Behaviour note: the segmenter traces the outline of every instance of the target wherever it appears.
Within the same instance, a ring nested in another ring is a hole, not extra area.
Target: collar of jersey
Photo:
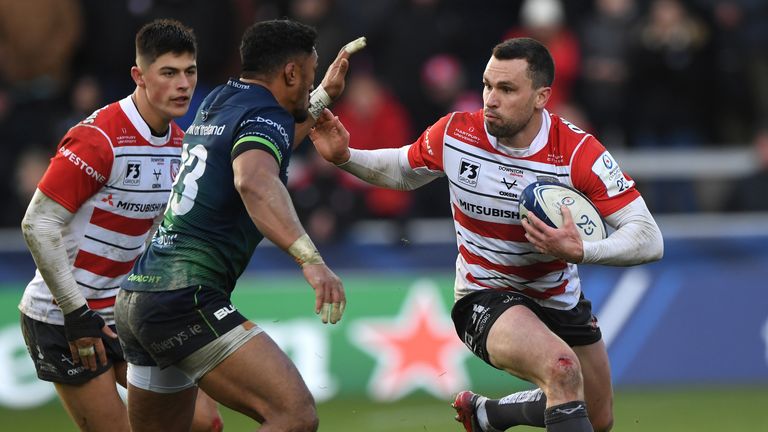
[[[163,137],[159,137],[152,135],[151,130],[139,113],[130,96],[130,95],[119,102],[121,108],[128,118],[134,127],[145,140],[154,146],[164,146],[169,142],[171,135],[172,127],[168,127],[168,131]]]

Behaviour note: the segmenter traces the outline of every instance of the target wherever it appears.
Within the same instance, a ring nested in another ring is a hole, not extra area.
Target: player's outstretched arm
[[[334,116],[330,110],[324,109],[320,115],[315,126],[311,131],[310,136],[317,151],[325,160],[339,166],[350,159],[349,141],[350,137],[349,133],[336,116]]]
[[[295,141],[296,145],[302,142],[304,138],[308,135],[315,122],[325,108],[329,106],[342,94],[346,84],[346,75],[349,68],[349,59],[352,54],[362,49],[366,46],[366,40],[364,36],[349,43],[342,47],[333,63],[329,67],[319,86],[311,93],[310,100],[310,117],[305,121],[296,125],[295,136]]]
[[[340,320],[346,300],[342,282],[324,263],[319,253],[301,225],[287,190],[279,177],[279,167],[272,155],[259,149],[253,149],[240,154],[233,162],[235,185],[252,220],[261,233],[273,243],[293,256],[299,264],[306,279],[315,292],[315,311],[325,323],[329,322],[334,323]]]

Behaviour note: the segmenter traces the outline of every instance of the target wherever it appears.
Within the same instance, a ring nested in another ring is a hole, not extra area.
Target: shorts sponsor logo
[[[191,338],[200,334],[204,331],[200,324],[189,325],[186,330],[182,330],[170,337],[150,343],[150,349],[156,354],[172,349],[183,346],[183,344]]]
[[[228,315],[236,311],[237,310],[234,305],[230,304],[231,305],[227,306],[221,308],[215,312],[214,311],[214,315],[219,321],[221,320]]]

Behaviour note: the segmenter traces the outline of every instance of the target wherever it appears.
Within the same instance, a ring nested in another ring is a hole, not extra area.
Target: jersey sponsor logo
[[[113,198],[113,194],[109,194],[109,195],[101,200],[102,202],[106,203],[110,206],[114,207]]]
[[[524,170],[519,168],[505,166],[503,165],[499,165],[498,167],[499,171],[501,171],[511,176],[520,178],[524,177]]]
[[[555,154],[548,154],[547,157],[547,162],[551,164],[563,164],[564,162],[564,157],[563,155]]]
[[[65,147],[61,147],[59,151],[64,157],[76,167],[80,168],[85,174],[100,183],[106,183],[107,178],[90,165],[78,155]]]
[[[513,187],[517,185],[517,180],[514,180],[514,179],[510,182],[505,178],[503,177],[501,181],[505,186],[507,190],[509,190]]]
[[[434,152],[431,146],[429,137],[432,126],[430,126],[426,129],[425,134],[425,143],[427,151],[430,156],[434,156]]]
[[[509,191],[519,183],[514,179],[509,182],[504,176],[500,182],[506,186],[506,190],[501,190],[497,193],[501,196],[511,198],[518,198],[518,194]]]
[[[470,132],[474,132],[474,128],[470,127],[467,131],[459,129],[454,129],[452,134],[456,138],[468,143],[476,144],[480,142],[480,138]]]
[[[226,125],[205,125],[193,124],[188,127],[186,134],[193,135],[204,136],[215,135],[219,136],[223,134],[226,127]]]
[[[258,116],[254,119],[249,119],[243,122],[243,126],[247,124],[252,122],[261,123],[265,124],[277,130],[282,136],[286,145],[286,146],[290,146],[290,142],[291,142],[285,129],[282,125],[270,119],[268,119]]]
[[[230,79],[227,84],[233,87],[245,90],[250,89],[250,86],[239,81]]]
[[[141,283],[159,283],[163,277],[156,275],[143,275],[132,273],[125,279],[130,282]]]
[[[133,135],[122,135],[116,137],[116,141],[118,145],[126,145],[133,144],[137,142],[137,137]]]
[[[165,208],[166,204],[165,202],[161,203],[140,203],[126,202],[119,200],[117,206],[117,208],[129,211],[147,213],[159,213]]]
[[[477,180],[479,176],[479,171],[481,167],[481,164],[467,159],[462,158],[460,162],[460,166],[459,170],[458,181],[472,187],[477,187]]]
[[[462,209],[469,213],[506,219],[519,219],[519,213],[508,209],[502,209],[484,206],[471,203],[459,199],[459,203]]]
[[[129,160],[127,164],[126,171],[124,178],[123,184],[136,186],[140,184],[141,178],[141,161],[137,160]]]

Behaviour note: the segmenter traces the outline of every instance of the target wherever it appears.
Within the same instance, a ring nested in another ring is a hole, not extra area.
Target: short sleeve
[[[571,174],[574,187],[585,193],[589,199],[593,202],[603,216],[607,216],[622,208],[641,195],[636,188],[634,180],[628,175],[624,173],[618,163],[599,141],[591,136],[577,149],[572,161]]]
[[[411,144],[408,153],[408,161],[413,169],[424,167],[434,171],[443,171],[443,148],[446,129],[452,115],[448,115],[443,117],[425,130],[417,140]]]
[[[259,149],[265,151],[274,157],[280,167],[282,166],[285,156],[290,154],[294,133],[294,120],[286,111],[272,110],[267,112],[259,111],[242,122],[242,126],[235,137],[231,153],[232,160],[246,151],[253,149]]]
[[[43,193],[73,213],[85,202],[99,190],[107,184],[111,172],[114,156],[111,146],[105,136],[97,128],[82,126],[71,128],[62,140],[38,186]]]

